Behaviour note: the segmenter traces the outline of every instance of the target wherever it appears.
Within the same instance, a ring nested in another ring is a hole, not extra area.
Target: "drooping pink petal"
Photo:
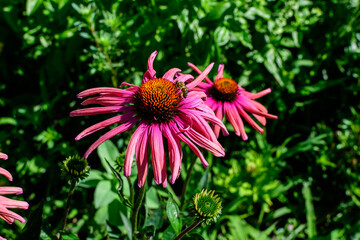
[[[105,106],[116,106],[128,104],[133,102],[133,98],[124,98],[105,96],[98,96],[87,99],[80,104],[84,106],[92,104],[97,104]]]
[[[134,157],[136,146],[138,143],[139,137],[145,132],[143,131],[147,131],[147,126],[144,122],[140,122],[139,126],[138,127],[135,131],[130,140],[126,151],[124,163],[124,175],[127,177],[129,177],[131,173],[131,168]]]
[[[139,117],[135,117],[128,122],[127,122],[113,129],[112,129],[106,133],[91,145],[84,155],[84,158],[88,158],[89,154],[94,150],[100,145],[107,140],[113,137],[118,134],[126,131],[133,127],[136,123],[138,121]]]
[[[254,94],[252,93],[248,93],[250,92],[245,91],[247,96],[251,99],[256,99],[266,95],[270,93],[271,91],[271,89],[269,88],[267,89],[266,89]]]
[[[163,141],[163,137],[161,132],[159,128],[159,124],[153,123],[150,128],[151,133],[150,138],[150,143],[152,155],[152,163],[154,174],[156,184],[160,184],[166,181],[167,176],[166,171],[165,157]]]
[[[175,132],[177,137],[187,145],[190,147],[190,148],[200,160],[205,167],[209,166],[208,162],[206,160],[199,149],[187,138],[183,135],[175,125],[169,125],[173,132]]]
[[[86,136],[87,136],[93,133],[111,125],[117,123],[122,123],[128,121],[133,118],[134,112],[131,111],[122,115],[115,116],[93,125],[84,130],[79,134],[76,136],[75,140],[79,140]]]
[[[27,202],[23,201],[15,200],[1,196],[0,197],[0,205],[5,206],[3,207],[7,208],[26,209],[24,210],[28,209],[29,205]]]
[[[0,168],[0,174],[6,177],[6,179],[7,177],[9,181],[12,181],[13,179],[11,173],[6,170],[7,169]]]
[[[161,130],[163,134],[168,141],[170,167],[172,174],[170,182],[174,184],[180,173],[181,162],[182,158],[182,154],[181,145],[179,140],[170,129],[167,125],[168,124],[162,124],[161,126]],[[171,120],[169,124],[175,124]]]
[[[23,223],[27,221],[21,216],[20,215],[13,212],[9,210],[1,204],[0,205],[0,217],[5,220],[8,224],[11,224],[15,221],[13,220],[17,220]]]
[[[196,73],[201,74],[202,74],[202,71],[199,69],[193,64],[189,62],[187,63],[189,67],[193,69]],[[208,83],[212,84],[212,82],[206,75],[204,78]]]
[[[234,108],[232,104],[227,102],[224,102],[224,110],[226,118],[232,125],[234,127],[235,133],[236,135],[241,136],[244,141],[248,139],[248,138],[245,131],[243,123],[237,112]]]
[[[117,113],[131,110],[132,106],[107,106],[105,107],[96,107],[80,109],[70,112],[70,117],[81,116],[94,115],[110,113]]]
[[[199,115],[200,115],[207,121],[208,121],[214,125],[219,126],[222,131],[223,135],[225,136],[229,135],[229,134],[225,126],[220,119],[213,114],[213,112],[210,113],[212,114],[205,112],[200,112]],[[218,105],[221,106],[222,108],[222,105]]]
[[[108,93],[117,95],[121,97],[130,97],[134,96],[134,92],[129,91],[122,89],[106,87],[101,87],[97,88],[93,88],[83,91],[76,96],[81,99],[82,98],[87,97],[93,95],[103,93],[101,94]]]
[[[0,153],[0,159],[2,159],[7,160],[8,158],[8,156],[6,154],[2,153]]]
[[[215,109],[215,114],[216,118],[220,120],[221,122],[223,118],[223,111],[222,104],[218,104],[216,108]],[[220,130],[220,126],[216,124],[213,124],[213,129],[214,133],[217,138],[219,137]]]
[[[190,127],[187,131],[184,131],[184,133],[191,141],[204,148],[208,150],[216,156],[224,156],[225,154],[224,150],[221,145],[217,142],[213,142],[194,130],[194,129]],[[185,126],[186,122],[184,122],[182,118],[178,117],[174,117],[176,122],[180,128],[180,129],[183,128],[187,127]]]
[[[18,195],[23,193],[23,192],[22,188],[18,187],[0,187],[0,195],[14,194]]]
[[[205,70],[193,81],[191,83],[187,84],[187,88],[190,90],[197,86],[207,75],[211,70],[214,64],[215,63],[212,63],[208,66],[207,66]]]
[[[148,164],[147,147],[149,139],[148,136],[148,128],[144,128],[142,132],[143,133],[139,133],[139,138],[138,143],[136,146],[136,160],[138,172],[138,186],[141,188],[144,184],[146,180],[148,168]]]
[[[237,108],[241,116],[244,117],[245,120],[257,131],[261,133],[263,133],[264,130],[246,113],[240,106],[240,109],[237,105]]]

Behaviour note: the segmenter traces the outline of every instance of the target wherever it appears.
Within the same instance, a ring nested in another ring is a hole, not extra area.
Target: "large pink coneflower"
[[[271,92],[270,88],[254,94],[247,91],[239,85],[233,79],[223,77],[224,64],[220,64],[218,70],[214,83],[209,78],[205,76],[205,82],[198,84],[195,90],[203,92],[207,95],[206,103],[215,113],[217,117],[221,120],[225,117],[230,122],[234,129],[236,135],[241,136],[243,140],[247,140],[248,137],[245,131],[243,122],[241,116],[256,130],[261,133],[264,131],[249,115],[248,113],[252,114],[264,127],[266,124],[266,118],[277,119],[277,116],[268,113],[267,109],[261,104],[254,100],[263,96]],[[202,72],[193,64],[188,62],[189,67],[196,71],[199,75]],[[219,136],[220,128],[214,125],[213,129],[217,137]]]
[[[137,125],[136,129],[130,140],[125,156],[124,175],[128,177],[131,173],[131,167],[135,152],[138,171],[138,186],[143,187],[147,175],[148,161],[147,149],[150,144],[152,164],[156,184],[162,184],[165,188],[167,184],[167,175],[165,159],[164,138],[167,139],[169,163],[172,174],[170,182],[174,183],[180,173],[182,154],[181,141],[188,145],[200,159],[204,167],[209,165],[196,145],[200,146],[210,151],[216,156],[224,156],[224,149],[219,143],[208,122],[218,126],[227,134],[226,128],[202,99],[206,97],[204,93],[191,90],[201,82],[211,69],[214,64],[210,64],[195,80],[190,74],[179,74],[181,70],[177,68],[173,68],[166,72],[161,78],[157,78],[153,65],[157,52],[155,51],[149,56],[147,68],[140,87],[126,83],[120,84],[129,88],[123,89],[103,87],[86,90],[76,96],[80,98],[97,95],[82,102],[82,105],[98,104],[103,106],[71,111],[70,116],[80,116],[111,113],[117,113],[114,117],[98,123],[84,130],[74,139],[78,140],[99,130],[114,124],[121,124],[106,133],[90,146],[84,155],[86,159],[92,151],[105,141]]]
[[[15,220],[17,220],[24,223],[25,219],[19,215],[9,210],[10,209],[15,209],[13,208],[22,209],[28,209],[29,205],[27,202],[23,201],[14,200],[4,197],[3,196],[3,195],[14,194],[19,195],[17,194],[22,194],[23,190],[19,187],[0,187],[0,218],[1,218],[7,222],[8,224],[12,224]],[[0,174],[8,178],[9,181],[12,181],[12,175],[6,170],[2,168],[0,168]],[[7,160],[8,156],[6,154],[0,153],[0,159],[2,159]],[[6,239],[1,237],[0,236],[0,240]]]

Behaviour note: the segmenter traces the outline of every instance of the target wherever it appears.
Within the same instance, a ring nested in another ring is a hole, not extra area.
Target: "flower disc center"
[[[238,90],[238,85],[234,80],[227,78],[223,78],[216,80],[214,83],[214,85],[210,90],[211,95],[218,101],[227,102],[232,102],[236,97]]]
[[[181,93],[178,87],[172,82],[168,80],[160,78],[152,79],[147,82],[140,87],[135,96],[135,106],[140,117],[147,120],[151,121],[162,122],[166,122],[170,120],[177,113],[179,104],[181,100]]]

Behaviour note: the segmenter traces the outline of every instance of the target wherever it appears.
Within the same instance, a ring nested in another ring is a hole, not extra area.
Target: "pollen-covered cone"
[[[226,135],[227,130],[221,121],[216,117],[214,113],[204,102],[205,94],[197,91],[192,91],[204,78],[212,68],[212,63],[196,78],[188,74],[180,74],[181,70],[177,68],[170,69],[161,78],[157,77],[153,65],[157,52],[155,51],[149,56],[147,70],[144,75],[141,86],[124,83],[120,84],[129,88],[123,89],[103,87],[86,90],[78,94],[78,98],[91,97],[82,102],[82,105],[96,104],[102,106],[88,108],[72,111],[69,116],[79,116],[114,113],[116,115],[84,130],[74,139],[78,140],[101,129],[116,124],[117,125],[94,142],[83,156],[87,158],[92,151],[105,141],[136,126],[127,148],[124,164],[124,176],[130,176],[132,163],[135,155],[138,171],[138,184],[141,188],[146,180],[148,165],[148,147],[151,151],[151,160],[154,173],[154,179],[157,184],[167,185],[167,172],[165,156],[164,142],[167,140],[169,164],[172,173],[170,182],[174,183],[180,173],[182,155],[181,141],[188,145],[199,158],[205,167],[209,165],[198,148],[199,146],[208,150],[216,156],[224,156],[224,149],[219,143],[208,122],[221,128]]]
[[[29,205],[27,202],[23,201],[14,200],[5,197],[2,195],[17,194],[15,195],[22,194],[23,190],[19,187],[0,187],[0,218],[1,218],[7,222],[8,224],[12,224],[15,220],[17,220],[21,222],[25,222],[25,219],[19,215],[9,210],[10,209],[18,208],[19,209],[28,209]],[[2,168],[0,168],[0,174],[6,177],[11,181],[12,181],[12,175],[6,170]],[[6,154],[0,153],[0,159],[7,160],[8,156]],[[5,238],[0,237],[0,240]]]
[[[203,78],[207,81],[201,83],[193,90],[205,93],[207,96],[206,103],[215,113],[217,117],[221,120],[225,117],[230,122],[234,129],[236,135],[241,136],[243,140],[247,140],[248,137],[245,131],[244,124],[242,118],[243,118],[256,130],[262,134],[264,130],[250,117],[249,113],[264,126],[266,125],[266,118],[273,119],[277,119],[277,116],[268,113],[267,109],[261,104],[254,100],[271,92],[270,88],[267,89],[255,94],[247,91],[236,83],[234,80],[228,78],[224,78],[223,74],[224,68],[224,64],[220,64],[219,66],[217,75],[213,83],[208,77]],[[201,71],[194,64],[188,63],[189,67],[196,71],[197,73],[201,74]],[[213,129],[217,137],[219,136],[220,128],[214,125]]]

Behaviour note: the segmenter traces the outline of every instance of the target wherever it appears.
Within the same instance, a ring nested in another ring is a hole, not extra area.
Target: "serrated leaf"
[[[182,222],[179,213],[179,209],[172,197],[170,197],[167,202],[166,210],[168,218],[171,224],[171,225],[176,233],[179,234],[181,231],[182,226]]]

